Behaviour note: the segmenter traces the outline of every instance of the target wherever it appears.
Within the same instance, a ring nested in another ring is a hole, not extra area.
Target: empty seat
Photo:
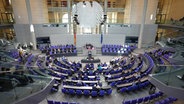
[[[78,104],[74,102],[70,102],[72,103],[68,103],[71,104]]]
[[[54,104],[54,101],[50,100],[47,100],[47,103],[50,104]]]
[[[131,102],[130,101],[126,101],[122,104],[131,104]]]
[[[100,90],[99,92],[99,96],[104,96],[105,95],[105,91],[104,90]]]
[[[82,90],[76,90],[76,94],[78,95],[82,95]]]
[[[98,93],[96,92],[98,91],[93,91],[95,90],[91,91],[91,95],[92,97],[96,97]]]
[[[138,98],[137,101],[138,103],[142,103],[143,99],[144,98]]]
[[[176,101],[177,101],[177,98],[171,97],[169,97],[169,98],[171,102]]]
[[[126,92],[126,88],[124,87],[125,88],[121,88],[120,91],[122,93]]]
[[[110,86],[111,85],[113,88],[116,84],[116,82],[111,82]]]
[[[136,104],[137,103],[137,99],[135,99],[131,101],[131,104]]]
[[[63,88],[62,91],[62,93],[66,94],[69,93],[68,89]]]
[[[61,104],[61,102],[59,101],[55,101],[55,103],[53,104]]]
[[[68,104],[68,102],[63,102],[60,104]]]
[[[89,96],[90,95],[90,91],[88,90],[84,90],[83,93],[84,95]]]
[[[51,92],[57,92],[59,90],[53,87],[51,88]]]
[[[110,95],[112,93],[112,89],[108,89],[106,92],[107,95]]]
[[[143,98],[143,101],[146,102],[149,100],[149,97],[147,96]]]
[[[74,95],[75,94],[75,90],[73,89],[69,89],[68,92],[69,90],[69,94]]]

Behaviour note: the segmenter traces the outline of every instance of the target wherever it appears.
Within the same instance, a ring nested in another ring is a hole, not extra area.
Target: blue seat
[[[69,90],[69,94],[74,95],[75,94],[75,90],[73,89],[69,89],[68,92]]]
[[[154,99],[154,96],[152,95],[150,95],[149,98],[150,101]]]
[[[95,90],[91,91],[91,95],[92,97],[96,97],[98,95],[97,91],[93,91]]]
[[[131,102],[130,101],[126,101],[122,104],[131,104]]]
[[[140,103],[142,103],[143,99],[144,98],[138,98],[137,102]]]
[[[112,93],[112,89],[108,89],[106,92],[107,95],[110,95]]]
[[[60,104],[68,104],[68,102],[63,102]]]
[[[134,91],[138,90],[138,85],[134,85],[133,87],[132,85],[132,90]]]
[[[120,89],[121,94],[122,93],[126,92],[126,89],[128,89],[124,87]]]
[[[151,83],[148,81],[144,82],[145,84],[145,86],[147,86]]]
[[[82,90],[76,90],[76,94],[78,95],[82,95]]]
[[[59,101],[55,101],[55,103],[53,104],[61,104],[61,102]]]
[[[72,103],[68,103],[71,104],[78,104],[74,102],[70,102]]]
[[[47,100],[47,103],[50,104],[54,104],[54,101],[50,100]]]
[[[151,95],[153,98],[153,100],[157,98],[156,93]]]
[[[169,98],[165,98],[164,101],[165,99],[166,104],[170,104],[171,102]]]
[[[160,103],[161,104],[166,104],[165,100],[161,100]]]
[[[116,82],[111,82],[110,86],[111,85],[113,88],[116,84]]]
[[[137,103],[137,99],[133,99],[135,100],[132,100],[130,104],[136,104]]]
[[[143,101],[146,102],[149,100],[149,96],[147,96],[143,98]]]
[[[126,92],[127,90],[128,92],[133,90],[133,86],[129,86],[126,88]]]
[[[154,103],[156,104],[160,104],[160,102],[158,101],[156,102]]]
[[[171,96],[170,98],[169,96],[169,98],[171,102],[176,101],[177,101],[177,98],[175,98]]]
[[[83,93],[84,95],[89,96],[90,95],[90,91],[88,90],[84,90]]]
[[[141,89],[142,88],[146,87],[145,83],[144,82],[140,84]]]
[[[158,93],[159,97],[163,95],[163,92],[159,91]]]
[[[62,93],[67,94],[69,93],[68,89],[63,88],[62,91]]]
[[[100,90],[99,92],[99,96],[104,96],[105,95],[105,91],[104,90]]]
[[[59,90],[53,87],[51,88],[51,92],[57,92]]]

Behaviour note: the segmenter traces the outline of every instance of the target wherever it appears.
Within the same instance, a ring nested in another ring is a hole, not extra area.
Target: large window
[[[107,23],[123,23],[124,17],[124,12],[107,12]]]
[[[68,23],[68,13],[66,12],[59,11],[61,12],[55,11],[51,11],[48,13],[49,17],[49,22],[52,23]]]

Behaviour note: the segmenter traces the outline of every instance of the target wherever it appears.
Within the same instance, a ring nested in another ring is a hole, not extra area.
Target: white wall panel
[[[22,43],[27,43],[31,42],[31,38],[30,27],[28,24],[14,24],[14,28],[16,35],[16,40],[21,43],[24,44]]]

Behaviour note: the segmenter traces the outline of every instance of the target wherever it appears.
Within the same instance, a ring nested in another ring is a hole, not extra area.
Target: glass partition
[[[164,84],[168,86],[179,88],[184,88],[184,83],[183,85],[184,77],[184,65],[164,65],[158,66],[157,64],[157,68],[158,68],[163,71],[161,71],[158,73],[152,75],[152,77],[158,80]]]
[[[13,62],[2,62],[1,60],[0,81],[0,95],[1,103],[4,104],[10,104],[30,95],[42,90],[44,88],[50,83],[51,79],[51,77],[43,74],[39,71],[38,67],[33,66],[27,67],[17,64]]]

